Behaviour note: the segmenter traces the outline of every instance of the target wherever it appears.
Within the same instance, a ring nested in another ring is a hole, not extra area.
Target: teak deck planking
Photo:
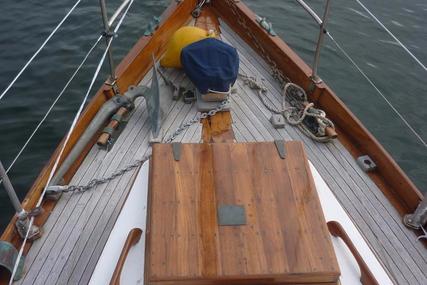
[[[310,158],[363,233],[373,248],[396,278],[402,284],[426,284],[425,274],[427,267],[425,248],[422,244],[414,241],[416,235],[401,224],[401,215],[414,209],[421,196],[419,192],[388,154],[323,82],[311,97],[327,111],[329,116],[335,116],[335,109],[340,114],[333,118],[340,132],[339,141],[327,146],[319,145],[307,140],[299,132],[288,128],[284,131],[273,129],[268,121],[269,113],[259,103],[253,93],[240,83],[240,88],[248,97],[238,95],[232,104],[238,106],[233,112],[233,131],[238,141],[272,140],[270,138],[299,139],[304,140]],[[148,50],[156,51],[155,41],[159,44],[182,23],[188,21],[190,12],[196,1],[191,0],[177,3],[174,0],[162,16],[161,28],[153,36],[141,38],[119,65],[117,71],[120,81],[119,87],[122,91],[127,89],[128,84],[135,84],[143,78],[151,64],[151,57],[146,56]],[[269,67],[259,56],[260,48],[255,46],[255,51],[248,47],[239,36],[253,45],[236,22],[236,11],[229,9],[221,9],[225,3],[235,5],[237,11],[246,21],[253,22],[254,14],[242,3],[235,3],[228,1],[214,1],[214,13],[209,13],[209,18],[215,13],[231,24],[238,34],[228,40],[240,42],[240,52],[245,52],[250,60],[248,74],[269,73]],[[277,38],[266,37],[262,28],[250,23],[254,33],[262,36],[264,47],[278,51],[271,54],[275,60],[285,59],[284,64],[279,64],[278,68],[287,75],[304,86],[308,84],[309,68],[284,42]],[[73,134],[64,154],[68,153],[102,104],[112,96],[111,86],[103,85],[92,100],[79,121],[77,129]],[[38,199],[56,155],[56,151],[42,171],[23,202],[24,208],[31,209]],[[86,148],[77,161],[66,175],[66,180],[82,175],[97,156],[97,151],[92,148],[95,138]],[[368,175],[362,172],[354,162],[354,157],[367,153],[381,162],[379,171]],[[57,210],[54,202],[46,201],[42,204],[46,212],[35,220],[38,225],[43,225],[47,221],[56,219],[61,210]],[[19,247],[21,243],[14,230],[14,218],[0,238],[9,241]],[[200,140],[201,125],[192,127],[189,131],[179,137],[196,141]],[[278,88],[270,77],[273,92]],[[0,283],[5,282],[7,277],[3,274],[0,278]],[[164,45],[162,44],[155,54],[161,54]],[[108,227],[102,235],[104,240],[108,235]],[[248,118],[251,126],[245,126],[242,120],[246,122]],[[354,131],[356,137],[345,134]],[[25,251],[26,253],[32,244],[28,243]],[[102,250],[101,241],[96,251]],[[249,109],[254,114],[245,114]],[[116,207],[116,212],[120,211],[120,207]],[[252,123],[258,125],[254,129]],[[380,242],[377,237],[383,237]],[[92,265],[97,259],[92,259]],[[400,189],[404,189],[403,195]],[[211,24],[210,20],[205,22]]]
[[[121,92],[125,92],[130,85],[138,84],[152,65],[152,54],[158,55],[163,53],[165,49],[165,44],[174,31],[186,22],[191,17],[190,14],[197,0],[189,0],[182,3],[172,2],[162,15],[160,26],[157,31],[153,36],[143,36],[139,40],[117,67],[116,74],[118,78],[117,83]],[[106,101],[114,95],[111,87],[107,84],[103,84],[85,109],[76,126],[64,151],[61,163],[69,153],[100,108]],[[51,169],[58,155],[62,142],[61,142],[46,165],[42,170],[26,196],[22,203],[24,209],[32,209],[36,204],[43,190]],[[71,167],[64,177],[66,182],[70,181],[73,176],[96,141],[97,135],[88,145],[77,160]],[[1,236],[1,240],[11,241],[18,249],[22,242],[14,230],[15,216],[9,224]],[[34,220],[37,225],[43,225],[49,217],[49,213],[55,206],[55,202],[51,201],[44,201],[42,206],[45,210],[44,214]],[[27,243],[25,253],[30,247],[32,243]],[[3,276],[0,276],[1,281]]]
[[[355,157],[364,154],[369,154],[378,166],[378,170],[369,174],[389,199],[397,199],[396,204],[402,214],[414,211],[423,196],[417,188],[382,146],[324,82],[314,85],[310,78],[311,70],[307,64],[279,37],[271,37],[266,31],[262,29],[256,21],[256,15],[241,1],[226,0],[212,2],[213,7],[219,17],[232,27],[236,34],[265,59],[270,59],[284,75],[307,90],[314,88],[310,95],[310,100],[314,102],[325,111],[338,127],[340,137],[347,137],[342,141],[347,142],[346,146]]]
[[[303,148],[301,142],[286,142],[287,155],[283,161],[279,156],[273,142],[238,144],[234,143],[192,144],[181,145],[181,159],[174,162],[171,145],[154,145],[150,174],[150,212],[146,261],[147,284],[161,284],[165,281],[177,284],[200,284],[207,280],[227,284],[231,281],[246,280],[259,284],[270,283],[336,282],[339,274],[338,266]],[[219,226],[217,219],[217,206],[224,205],[243,205],[246,210],[246,225],[236,226]]]
[[[373,250],[385,264],[399,282],[399,284],[424,284],[427,280],[424,273],[427,269],[427,253],[423,245],[416,241],[416,236],[413,231],[405,227],[401,222],[401,217],[391,203],[371,180],[368,175],[361,170],[352,156],[339,141],[327,144],[319,144],[314,142],[289,125],[283,129],[274,129],[269,121],[271,114],[262,104],[254,91],[248,87],[239,79],[236,84],[239,91],[236,95],[231,97],[232,101],[233,128],[238,142],[255,141],[266,141],[275,139],[294,140],[299,140],[303,141],[311,161],[315,166],[355,223],[372,246]],[[240,72],[259,79],[264,78],[265,85],[268,89],[267,101],[279,108],[281,102],[281,88],[270,74],[268,65],[229,28],[225,23],[221,22],[222,39],[238,48],[240,59]]]

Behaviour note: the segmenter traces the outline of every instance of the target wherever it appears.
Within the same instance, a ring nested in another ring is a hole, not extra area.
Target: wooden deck
[[[275,139],[294,140],[303,140],[309,158],[359,229],[373,250],[391,273],[398,284],[427,284],[427,252],[422,244],[416,241],[416,237],[414,233],[403,225],[399,214],[380,190],[364,172],[360,169],[355,160],[339,141],[326,144],[317,143],[306,137],[297,129],[288,125],[283,129],[274,129],[269,121],[271,114],[260,102],[253,91],[238,80],[237,85],[239,92],[232,98],[233,124],[236,137],[238,141],[267,141]],[[240,69],[243,74],[264,78],[270,100],[276,107],[280,107],[280,86],[271,75],[268,65],[249,47],[221,21],[222,39],[238,49],[241,63]]]
[[[82,194],[64,194],[54,209],[44,227],[44,234],[42,238],[34,243],[26,259],[27,274],[18,284],[87,284],[118,215],[136,176],[136,169],[113,181]],[[129,122],[112,149],[108,152],[100,149],[95,145],[90,152],[70,183],[82,185],[94,178],[107,176],[116,170],[125,166],[144,155],[148,148],[149,130],[147,114],[143,98],[136,101],[136,108]],[[174,101],[164,124],[166,135],[176,130],[182,121],[192,119],[196,113],[196,108],[192,105]],[[189,142],[199,142],[201,135],[201,124],[196,124],[179,136],[176,141]],[[178,82],[183,78],[177,71],[167,72],[168,76]],[[145,84],[151,80],[151,71],[147,77],[140,83]]]
[[[339,278],[340,272],[319,199],[302,144],[294,141],[281,144],[286,150],[286,156],[281,158],[273,142],[240,143],[182,144],[180,161],[175,161],[171,145],[163,144],[154,146],[150,174],[150,214],[147,231],[147,249],[145,266],[147,284],[236,284],[292,284],[296,283],[335,284]],[[234,219],[236,214],[220,214],[223,208],[241,209],[243,218],[239,221]]]
[[[303,141],[308,157],[336,196],[379,258],[392,275],[398,284],[427,284],[427,252],[422,244],[416,241],[416,235],[402,224],[400,216],[383,194],[365,173],[359,168],[354,159],[339,141],[327,144],[316,143],[306,137],[297,129],[288,125],[283,129],[274,129],[269,121],[271,114],[260,102],[255,92],[249,88],[239,79],[236,84],[238,92],[232,96],[231,110],[233,121],[233,129],[238,142],[269,141],[276,139]],[[87,284],[136,175],[136,171],[132,171],[113,181],[82,194],[64,194],[56,206],[44,226],[44,236],[34,243],[26,258],[26,274],[17,284]],[[85,184],[93,178],[105,177],[116,170],[143,156],[148,148],[149,131],[145,103],[140,99],[130,121],[113,148],[109,153],[94,146],[73,178],[71,184]],[[244,74],[264,78],[268,93],[267,97],[271,104],[280,105],[280,87],[270,74],[270,70],[266,63],[223,23],[221,23],[222,39],[238,49],[240,57],[240,72]],[[187,105],[179,101],[172,104],[164,125],[167,134],[173,131],[183,122],[193,118],[196,113],[195,105]],[[177,138],[177,141],[190,142],[199,142],[201,138],[201,124],[191,127]],[[175,70],[169,70],[166,75],[177,82],[188,81],[182,73]],[[151,73],[142,80],[143,85],[150,81]]]

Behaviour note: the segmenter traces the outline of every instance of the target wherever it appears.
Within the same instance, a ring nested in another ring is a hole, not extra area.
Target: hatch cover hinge
[[[175,161],[179,161],[181,156],[181,143],[179,142],[173,142],[172,144],[172,148],[174,159]]]
[[[281,159],[285,159],[286,158],[286,154],[285,141],[283,140],[275,140],[274,142],[279,155]]]

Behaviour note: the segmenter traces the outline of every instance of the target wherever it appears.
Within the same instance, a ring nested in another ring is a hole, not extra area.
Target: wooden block
[[[339,277],[339,269],[303,147],[300,142],[289,142],[285,144],[287,154],[285,159],[280,159],[274,143],[245,143],[183,144],[180,161],[174,161],[171,145],[154,145],[151,172],[151,195],[146,267],[146,284],[231,284],[235,283],[264,284],[335,284]],[[217,209],[220,205],[239,205],[245,208],[246,224],[235,226],[218,226]]]
[[[203,142],[232,142],[234,139],[234,135],[232,127],[232,119],[231,115],[229,111],[225,111],[217,113],[216,115],[202,120],[203,127],[202,132],[202,138]]]

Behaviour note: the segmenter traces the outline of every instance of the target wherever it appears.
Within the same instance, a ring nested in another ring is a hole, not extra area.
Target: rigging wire
[[[92,88],[98,76],[114,37],[109,38],[107,46],[98,65],[96,69],[93,77],[85,95],[79,108],[75,116],[67,134],[63,144],[52,168],[45,186],[36,205],[36,207],[40,206],[42,202],[48,186],[59,164],[59,162],[67,144],[82,112],[85,104],[88,98]],[[15,275],[21,258],[23,253],[24,248],[28,239],[29,233],[34,221],[34,217],[31,217],[28,229],[18,254],[11,276],[9,281],[9,285],[13,284],[13,279]],[[115,28],[113,33],[116,33],[120,27],[134,1],[135,0],[130,0],[128,7],[127,7]]]
[[[426,71],[427,71],[427,67],[407,48],[388,28],[365,6],[360,0],[356,0],[356,1],[374,20],[391,36],[407,53]]]
[[[325,32],[328,36],[336,46],[345,56],[356,68],[361,74],[370,84],[385,101],[389,106],[399,117],[403,122],[412,132],[417,138],[424,146],[425,147],[427,147],[427,143],[426,142],[421,136],[409,123],[405,118],[393,105],[387,98],[379,89],[375,84],[367,75],[357,64],[352,58],[343,48],[333,37],[329,32]]]
[[[69,16],[75,9],[82,0],[77,0],[77,1],[64,17],[58,24],[45,40],[39,48],[26,63],[24,66],[18,73],[6,88],[1,94],[0,97],[0,101],[3,98],[13,85],[22,74],[24,72],[34,59],[40,52],[45,46],[51,38],[61,26]]]
[[[81,62],[77,68],[67,82],[56,98],[50,106],[46,113],[26,141],[7,169],[6,168],[6,173],[8,173],[26,148],[29,143],[35,135],[43,123],[44,123],[48,116],[51,112],[56,104],[65,92],[69,85],[73,80],[79,71],[83,66],[87,60],[90,54],[91,54],[102,38],[102,36],[99,36],[95,43],[94,43]],[[0,183],[1,185],[2,181],[0,178]]]

